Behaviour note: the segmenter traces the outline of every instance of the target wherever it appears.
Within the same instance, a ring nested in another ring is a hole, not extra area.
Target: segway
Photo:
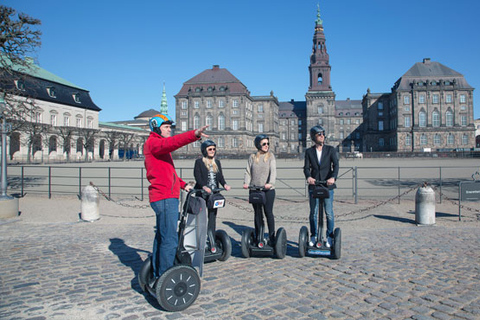
[[[241,250],[243,257],[247,258],[254,257],[266,257],[275,255],[278,259],[282,259],[286,256],[287,246],[287,239],[286,230],[282,227],[277,230],[275,237],[275,243],[270,243],[265,240],[264,235],[264,226],[261,226],[259,234],[255,234],[255,230],[251,228],[244,230],[242,234],[241,245]],[[264,204],[265,188],[257,186],[249,186],[249,189],[253,191],[248,198],[250,203]]]
[[[138,281],[143,291],[148,293],[155,297],[161,307],[167,311],[181,311],[187,308],[195,301],[199,294],[200,290],[200,278],[203,273],[203,266],[205,250],[207,222],[206,207],[205,200],[200,197],[196,197],[195,193],[200,190],[195,189],[188,192],[180,217],[178,228],[178,236],[179,238],[175,262],[173,266],[165,271],[159,278],[154,278],[151,255],[146,259],[139,272],[138,277]]]
[[[205,249],[205,253],[204,262],[210,262],[218,260],[221,261],[225,261],[231,256],[232,246],[230,238],[227,233],[223,230],[217,230],[213,232],[211,230],[207,230],[207,241]],[[208,203],[207,205],[213,209],[223,208],[226,202],[222,195],[221,197],[220,191],[226,190],[223,188],[216,188],[211,190],[210,199],[207,200]],[[204,190],[204,195],[206,193]]]
[[[311,256],[325,256],[334,259],[340,259],[341,255],[341,232],[340,228],[335,228],[333,236],[331,247],[326,247],[326,239],[322,239],[322,235],[324,220],[324,200],[329,197],[328,189],[325,187],[327,192],[322,191],[313,196],[319,199],[319,216],[317,234],[317,240],[312,247],[309,243],[309,234],[307,226],[302,226],[299,233],[299,240],[298,244],[299,256],[303,257],[307,254]],[[325,186],[326,181],[318,181],[314,184],[317,186],[321,185]]]

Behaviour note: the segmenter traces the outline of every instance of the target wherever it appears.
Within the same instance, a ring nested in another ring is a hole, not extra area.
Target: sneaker
[[[328,249],[329,248],[332,246],[332,239],[331,237],[327,237],[327,239],[325,245]]]
[[[314,236],[312,236],[309,242],[309,246],[312,247],[315,245],[316,241],[316,237]]]

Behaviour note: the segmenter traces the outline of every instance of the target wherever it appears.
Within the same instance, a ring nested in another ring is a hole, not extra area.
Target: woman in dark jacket
[[[223,175],[220,161],[215,158],[216,152],[216,144],[211,140],[206,140],[201,145],[202,158],[197,159],[195,162],[194,171],[194,175],[196,182],[195,189],[203,189],[208,194],[212,194],[212,189],[216,189],[221,185],[227,192],[231,187],[227,185]],[[216,227],[216,221],[217,209],[209,208],[208,211],[208,226],[207,233],[210,239],[210,233],[214,238]],[[208,196],[204,199],[207,200]]]

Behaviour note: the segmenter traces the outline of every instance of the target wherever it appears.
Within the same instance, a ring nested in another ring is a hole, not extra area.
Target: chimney
[[[213,70],[218,70],[219,69],[219,65],[213,65]]]
[[[424,58],[423,61],[424,64],[430,64],[431,59],[429,58]]]

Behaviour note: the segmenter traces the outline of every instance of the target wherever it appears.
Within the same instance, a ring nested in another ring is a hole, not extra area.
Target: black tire
[[[153,277],[153,269],[150,256],[148,256],[148,257],[144,262],[139,271],[138,276],[138,282],[141,288],[144,292],[148,292],[146,289],[146,287]]]
[[[331,255],[333,259],[340,259],[341,255],[341,232],[340,228],[336,228],[334,231],[334,237],[333,241],[334,241]]]
[[[199,294],[200,290],[200,278],[197,272],[193,267],[184,265],[178,265],[173,267],[172,267],[163,273],[157,281],[156,292],[157,299],[161,307],[167,311],[181,311],[186,309],[195,301]]]
[[[308,230],[306,226],[302,226],[299,233],[299,239],[298,244],[299,256],[301,257],[305,257],[306,253],[307,246],[308,242]]]
[[[278,259],[282,259],[285,258],[287,249],[287,237],[286,230],[282,227],[277,230],[276,237],[275,248],[275,254]]]
[[[223,252],[222,256],[217,260],[224,261],[225,261],[231,256],[232,246],[230,238],[227,233],[223,230],[217,230],[215,234],[215,240],[217,248],[220,248]]]
[[[253,229],[249,228],[248,228],[242,233],[241,248],[242,254],[244,258],[250,258],[250,248],[253,244],[253,237],[254,233]]]

